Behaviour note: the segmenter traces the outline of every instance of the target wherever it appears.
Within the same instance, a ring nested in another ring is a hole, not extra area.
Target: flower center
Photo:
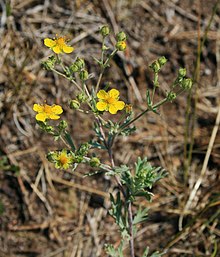
[[[44,108],[44,112],[49,114],[52,113],[51,106],[45,105]]]
[[[61,155],[60,158],[60,163],[63,165],[67,163],[68,162],[68,158],[64,155]]]
[[[56,41],[57,45],[61,46],[65,45],[65,39],[62,37],[60,37],[56,39]]]
[[[115,102],[116,100],[116,99],[112,97],[108,97],[106,100],[108,104],[111,104]]]

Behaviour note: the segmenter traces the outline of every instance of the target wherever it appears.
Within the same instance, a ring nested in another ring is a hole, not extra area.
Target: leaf
[[[105,149],[107,148],[105,146],[101,144],[96,141],[91,141],[89,142],[92,148]]]
[[[144,252],[142,256],[143,257],[147,257],[149,252],[149,247],[147,247]]]
[[[149,90],[147,90],[146,93],[147,104],[150,108],[152,105],[152,103]]]
[[[66,131],[64,133],[64,138],[65,138],[67,142],[70,146],[73,152],[74,151],[76,150],[76,148],[73,142],[71,135]]]
[[[144,209],[139,208],[139,209],[133,219],[133,225],[134,225],[138,224],[146,220],[148,215],[148,208],[144,208]]]
[[[111,208],[109,211],[109,214],[114,218],[116,223],[119,227],[122,233],[125,229],[126,231],[126,224],[123,218],[123,202],[121,200],[120,192],[118,192],[115,199],[112,194],[110,194]]]
[[[160,253],[157,251],[153,253],[149,256],[150,257],[159,257],[165,254],[165,252]],[[144,252],[142,256],[143,257],[149,257],[148,256],[149,252],[149,247],[147,247]]]
[[[129,127],[124,129],[119,133],[124,136],[128,136],[136,131],[136,127],[134,125],[133,127]]]
[[[113,257],[121,257],[125,256],[123,254],[123,250],[124,242],[125,241],[121,240],[120,244],[118,248],[119,249],[114,249],[114,246],[111,244],[106,244],[105,247],[106,253]]]

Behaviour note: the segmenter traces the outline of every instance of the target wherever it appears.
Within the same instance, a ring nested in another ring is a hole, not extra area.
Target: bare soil
[[[107,0],[95,1],[77,0],[73,1],[47,0],[10,0],[0,3],[1,18],[0,23],[0,165],[0,257],[54,257],[92,257],[105,256],[104,243],[112,243],[117,247],[120,239],[118,228],[108,213],[109,203],[108,192],[116,189],[115,183],[102,175],[86,178],[82,178],[89,168],[85,166],[79,167],[76,172],[57,170],[45,158],[47,151],[63,148],[62,142],[54,142],[52,138],[40,130],[36,123],[32,106],[45,100],[50,104],[54,103],[62,105],[64,109],[64,117],[69,123],[69,129],[78,145],[93,138],[92,124],[93,120],[68,108],[68,100],[75,97],[75,88],[63,78],[42,69],[40,63],[52,53],[43,44],[43,39],[57,34],[68,36],[75,48],[73,55],[64,55],[65,63],[71,63],[76,56],[83,57],[90,73],[97,77],[99,70],[92,57],[100,57],[101,40],[98,30],[104,24],[109,24],[114,34],[122,30],[128,35],[128,46],[125,53],[117,55],[111,62],[111,67],[106,73],[102,82],[103,87],[108,81],[122,92],[122,98],[133,105],[136,114],[146,106],[145,99],[146,89],[152,89],[152,74],[147,66],[160,56],[165,56],[169,61],[160,74],[161,87],[157,99],[163,97],[177,74],[179,67],[186,67],[189,77],[194,75],[198,44],[205,35],[205,31],[211,18],[215,0],[166,0],[139,0]],[[201,55],[200,74],[195,84],[197,89],[193,89],[191,111],[195,111],[194,147],[187,182],[184,182],[184,140],[187,104],[187,93],[160,109],[160,116],[153,114],[146,115],[142,120],[136,123],[137,131],[129,137],[119,138],[114,147],[116,165],[125,164],[133,165],[138,156],[147,157],[153,165],[160,165],[168,171],[168,176],[159,182],[153,190],[154,200],[151,204],[142,199],[137,203],[150,208],[148,221],[141,225],[135,240],[136,256],[142,256],[145,247],[149,246],[151,251],[167,249],[166,257],[189,256],[220,256],[219,198],[220,134],[213,138],[213,129],[218,127],[216,120],[219,111],[220,87],[220,47],[219,16],[220,12],[218,8],[210,26]],[[183,230],[179,232],[178,223],[195,184],[201,178],[201,184],[183,218]],[[204,174],[200,176],[208,150],[212,150]],[[108,164],[107,154],[100,152],[104,162]],[[112,35],[109,40],[109,44],[115,43]],[[124,256],[129,256],[128,246]],[[89,87],[95,82],[92,78]]]

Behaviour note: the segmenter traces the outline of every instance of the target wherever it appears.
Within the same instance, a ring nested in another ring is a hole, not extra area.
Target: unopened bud
[[[84,70],[82,70],[79,75],[80,79],[85,81],[86,80],[87,80],[89,76],[88,71]]]
[[[192,80],[189,78],[188,79],[184,79],[180,86],[184,89],[188,90],[191,89],[191,88],[193,84]]]
[[[118,33],[117,33],[116,37],[117,41],[125,41],[127,38],[126,34],[122,31]]]
[[[46,126],[42,128],[48,133],[52,132],[54,130],[53,126],[47,125]]]
[[[158,61],[161,67],[166,64],[167,60],[166,57],[163,56],[159,58]]]
[[[124,41],[118,41],[116,44],[116,49],[118,49],[120,51],[124,51],[126,48],[126,42]]]
[[[175,93],[171,91],[171,93],[170,91],[167,95],[167,100],[171,102],[176,98],[176,93]]]
[[[103,37],[107,37],[105,36],[109,35],[110,31],[110,28],[106,25],[105,25],[101,27],[100,29],[100,33]]]
[[[67,128],[68,127],[68,123],[64,120],[61,120],[58,126],[60,130],[63,130]]]
[[[94,157],[90,159],[90,163],[89,161],[91,167],[99,167],[100,165],[100,160],[96,157]]]
[[[166,64],[167,60],[164,56],[162,57],[161,57],[152,63],[149,67],[156,73],[158,73],[162,67],[162,66]]]
[[[80,108],[80,104],[79,101],[75,100],[71,100],[69,104],[69,105],[71,109],[75,109],[76,110]]]
[[[149,67],[156,73],[158,73],[160,70],[161,69],[161,65],[159,64],[158,60],[154,61]]]
[[[180,68],[178,74],[179,78],[180,76],[181,78],[186,76],[186,69],[184,68]]]
[[[77,57],[76,61],[70,66],[70,70],[73,72],[77,72],[84,68],[85,67],[85,63],[83,59],[78,57]]]
[[[56,58],[54,56],[50,56],[46,61],[44,61],[41,63],[44,69],[49,70],[53,69],[55,65],[56,61]]]
[[[88,98],[84,92],[79,93],[77,96],[76,95],[78,101],[80,102],[78,103],[82,103],[86,102],[87,98]]]

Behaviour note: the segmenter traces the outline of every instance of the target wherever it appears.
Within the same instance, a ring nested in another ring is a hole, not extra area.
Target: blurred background
[[[145,247],[149,246],[151,251],[167,249],[166,257],[183,256],[220,256],[219,240],[220,232],[219,219],[220,189],[219,185],[220,143],[219,127],[220,67],[220,37],[219,26],[220,22],[218,1],[212,0],[102,0],[98,1],[74,0],[0,0],[0,175],[0,257],[8,256],[49,257],[53,256],[78,257],[106,256],[104,249],[104,243],[112,243],[117,247],[120,237],[117,227],[108,213],[109,203],[108,192],[114,190],[115,184],[102,175],[83,179],[83,174],[89,171],[87,166],[79,168],[76,172],[57,170],[46,159],[47,152],[65,147],[59,142],[54,142],[52,137],[42,132],[36,124],[35,115],[32,109],[33,103],[42,103],[45,99],[50,104],[60,104],[64,109],[63,117],[69,122],[69,130],[78,145],[95,137],[92,128],[92,118],[68,109],[68,99],[75,99],[75,88],[65,79],[42,69],[41,62],[51,55],[51,50],[43,45],[43,39],[47,37],[53,38],[56,34],[68,37],[75,50],[71,55],[63,55],[64,62],[70,64],[78,56],[84,58],[88,69],[95,76],[88,83],[91,88],[99,74],[99,68],[94,62],[93,57],[99,58],[101,49],[101,37],[98,29],[103,25],[108,24],[112,31],[108,44],[114,44],[114,34],[122,30],[126,32],[128,38],[126,51],[116,55],[102,82],[102,86],[109,82],[116,88],[120,90],[123,100],[132,104],[136,114],[146,106],[145,99],[146,89],[152,89],[152,74],[148,67],[151,62],[164,55],[169,61],[160,73],[160,90],[156,97],[163,98],[181,67],[186,67],[188,76],[193,78],[195,82],[192,93],[185,93],[172,103],[164,105],[160,110],[160,116],[150,113],[136,123],[137,131],[130,136],[118,139],[114,147],[116,165],[125,164],[132,165],[138,156],[147,157],[153,165],[159,165],[167,170],[168,176],[159,182],[153,190],[155,195],[153,203],[147,203],[144,199],[140,199],[140,205],[150,208],[148,221],[142,224],[135,239],[136,249],[136,256],[141,256]],[[107,155],[101,152],[104,162],[108,164]],[[129,251],[125,248],[125,256],[129,256]]]

